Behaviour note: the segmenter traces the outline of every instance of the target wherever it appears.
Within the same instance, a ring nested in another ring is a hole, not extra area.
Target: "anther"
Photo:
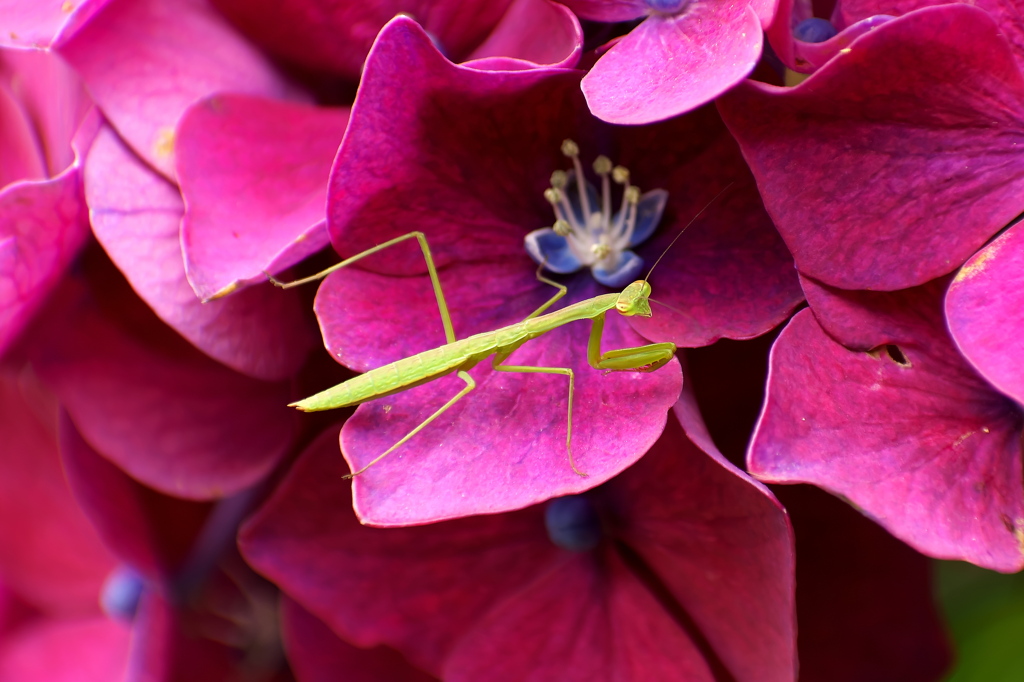
[[[596,158],[593,163],[593,169],[598,175],[603,176],[611,172],[612,170],[612,162],[608,157],[601,155]]]
[[[615,182],[619,184],[624,184],[628,183],[630,175],[628,169],[620,165],[612,169],[612,177]]]
[[[597,260],[602,260],[608,256],[611,251],[608,245],[601,243],[597,243],[592,246],[591,250],[593,254]]]
[[[568,176],[566,172],[562,170],[557,170],[552,173],[550,183],[553,188],[561,190],[566,187],[568,180]]]
[[[640,191],[638,187],[631,185],[626,188],[624,192],[624,197],[627,203],[632,204],[638,204],[640,196]]]
[[[572,232],[570,224],[565,219],[557,219],[552,228],[557,235],[564,237],[568,236]]]
[[[558,189],[554,188],[549,188],[544,191],[544,196],[547,201],[554,206],[557,206],[561,200],[561,193]]]
[[[566,157],[573,158],[579,155],[579,147],[572,139],[565,139],[561,146],[561,151]]]

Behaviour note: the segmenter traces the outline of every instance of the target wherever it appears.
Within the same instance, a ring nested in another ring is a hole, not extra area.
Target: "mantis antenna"
[[[735,184],[735,181],[731,182],[714,197],[695,215],[673,239],[658,258],[645,277],[643,281],[646,282],[648,281],[655,268],[687,229],[714,203]]]

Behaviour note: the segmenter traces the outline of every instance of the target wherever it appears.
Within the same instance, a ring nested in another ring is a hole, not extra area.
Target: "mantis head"
[[[638,280],[629,285],[620,293],[615,306],[619,313],[626,316],[634,316],[651,317],[652,313],[648,299],[651,293],[651,285],[645,280]]]

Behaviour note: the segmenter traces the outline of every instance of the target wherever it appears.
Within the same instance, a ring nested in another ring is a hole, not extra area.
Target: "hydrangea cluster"
[[[0,682],[413,681],[933,682],[945,676],[953,654],[931,594],[929,558],[957,559],[1005,574],[1024,570],[1024,226],[1024,24],[1019,3],[855,0],[289,0],[0,0]],[[626,306],[624,292],[643,291],[639,308]]]

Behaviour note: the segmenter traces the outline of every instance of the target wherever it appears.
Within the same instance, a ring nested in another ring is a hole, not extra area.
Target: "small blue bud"
[[[824,19],[815,17],[803,21],[798,24],[793,31],[794,37],[801,41],[809,43],[820,43],[828,40],[836,35],[837,31],[830,22]]]
[[[550,539],[555,545],[568,550],[580,552],[591,550],[598,545],[602,537],[601,524],[595,509],[587,497],[579,495],[550,499],[545,509],[545,525]]]

